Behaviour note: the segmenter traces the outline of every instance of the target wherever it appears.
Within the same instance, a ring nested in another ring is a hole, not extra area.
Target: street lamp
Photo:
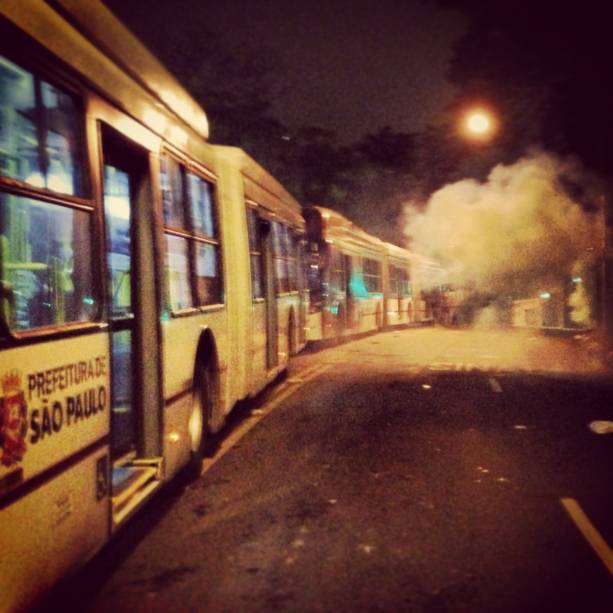
[[[487,141],[491,139],[495,133],[497,128],[497,122],[495,116],[489,111],[483,108],[472,108],[463,114],[461,125],[462,134],[466,137],[474,141]]]

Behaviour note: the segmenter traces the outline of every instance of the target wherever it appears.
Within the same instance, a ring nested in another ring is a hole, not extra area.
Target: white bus
[[[206,114],[100,1],[3,0],[0,4],[0,515],[0,611],[27,607],[67,572],[92,556],[160,486],[190,465],[199,470],[206,434],[218,431],[235,402],[258,392],[286,368],[289,354],[303,347],[307,293],[301,276],[304,226],[298,203],[262,168],[241,151],[209,145]]]
[[[446,282],[447,272],[439,262],[431,258],[413,253],[411,271],[413,282],[412,290],[414,297],[414,305],[416,321],[432,323],[441,321],[442,316],[441,289]]]
[[[384,275],[386,326],[405,325],[422,321],[413,290],[413,284],[415,277],[414,266],[417,256],[407,250],[386,242],[384,244],[385,256]]]
[[[303,209],[307,227],[308,259],[307,273],[310,290],[310,301],[307,328],[307,339],[312,341],[337,338],[395,326],[429,322],[433,319],[432,310],[425,297],[442,273],[442,269],[435,261],[377,238],[356,225],[338,212],[325,207],[316,206]]]
[[[310,302],[307,338],[311,340],[328,339],[382,328],[385,322],[383,271],[385,256],[384,242],[370,235],[339,213],[330,209],[318,206],[303,209],[303,214],[306,219],[309,257],[308,274],[310,293]]]

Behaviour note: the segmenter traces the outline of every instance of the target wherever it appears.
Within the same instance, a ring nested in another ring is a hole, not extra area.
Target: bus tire
[[[188,424],[188,430],[190,441],[190,457],[187,468],[188,478],[194,479],[200,476],[203,460],[208,439],[208,420],[212,408],[214,389],[214,372],[209,365],[204,366],[199,364],[196,368],[192,398],[192,409]]]
[[[288,335],[287,340],[288,354],[288,358],[296,354],[297,353],[296,344],[296,331],[295,320],[293,312],[291,312],[289,317],[288,324]]]

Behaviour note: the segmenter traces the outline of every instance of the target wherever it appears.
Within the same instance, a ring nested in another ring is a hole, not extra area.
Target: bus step
[[[148,457],[146,458],[136,458],[131,461],[130,465],[134,467],[150,467],[156,469],[156,479],[164,479],[164,457]]]
[[[120,524],[138,508],[161,483],[159,478],[160,466],[157,462],[147,463],[135,463],[113,467],[113,495],[112,499],[113,513],[113,524],[115,528]]]

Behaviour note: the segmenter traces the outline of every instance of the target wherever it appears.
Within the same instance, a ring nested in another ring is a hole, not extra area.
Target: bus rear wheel
[[[296,328],[293,313],[290,316],[288,324],[288,336],[287,340],[288,352],[288,357],[297,354],[296,335]]]
[[[192,397],[192,408],[188,424],[188,431],[190,442],[190,458],[187,470],[189,477],[197,478],[200,474],[207,441],[208,419],[212,406],[214,389],[214,375],[210,367],[198,367]]]

